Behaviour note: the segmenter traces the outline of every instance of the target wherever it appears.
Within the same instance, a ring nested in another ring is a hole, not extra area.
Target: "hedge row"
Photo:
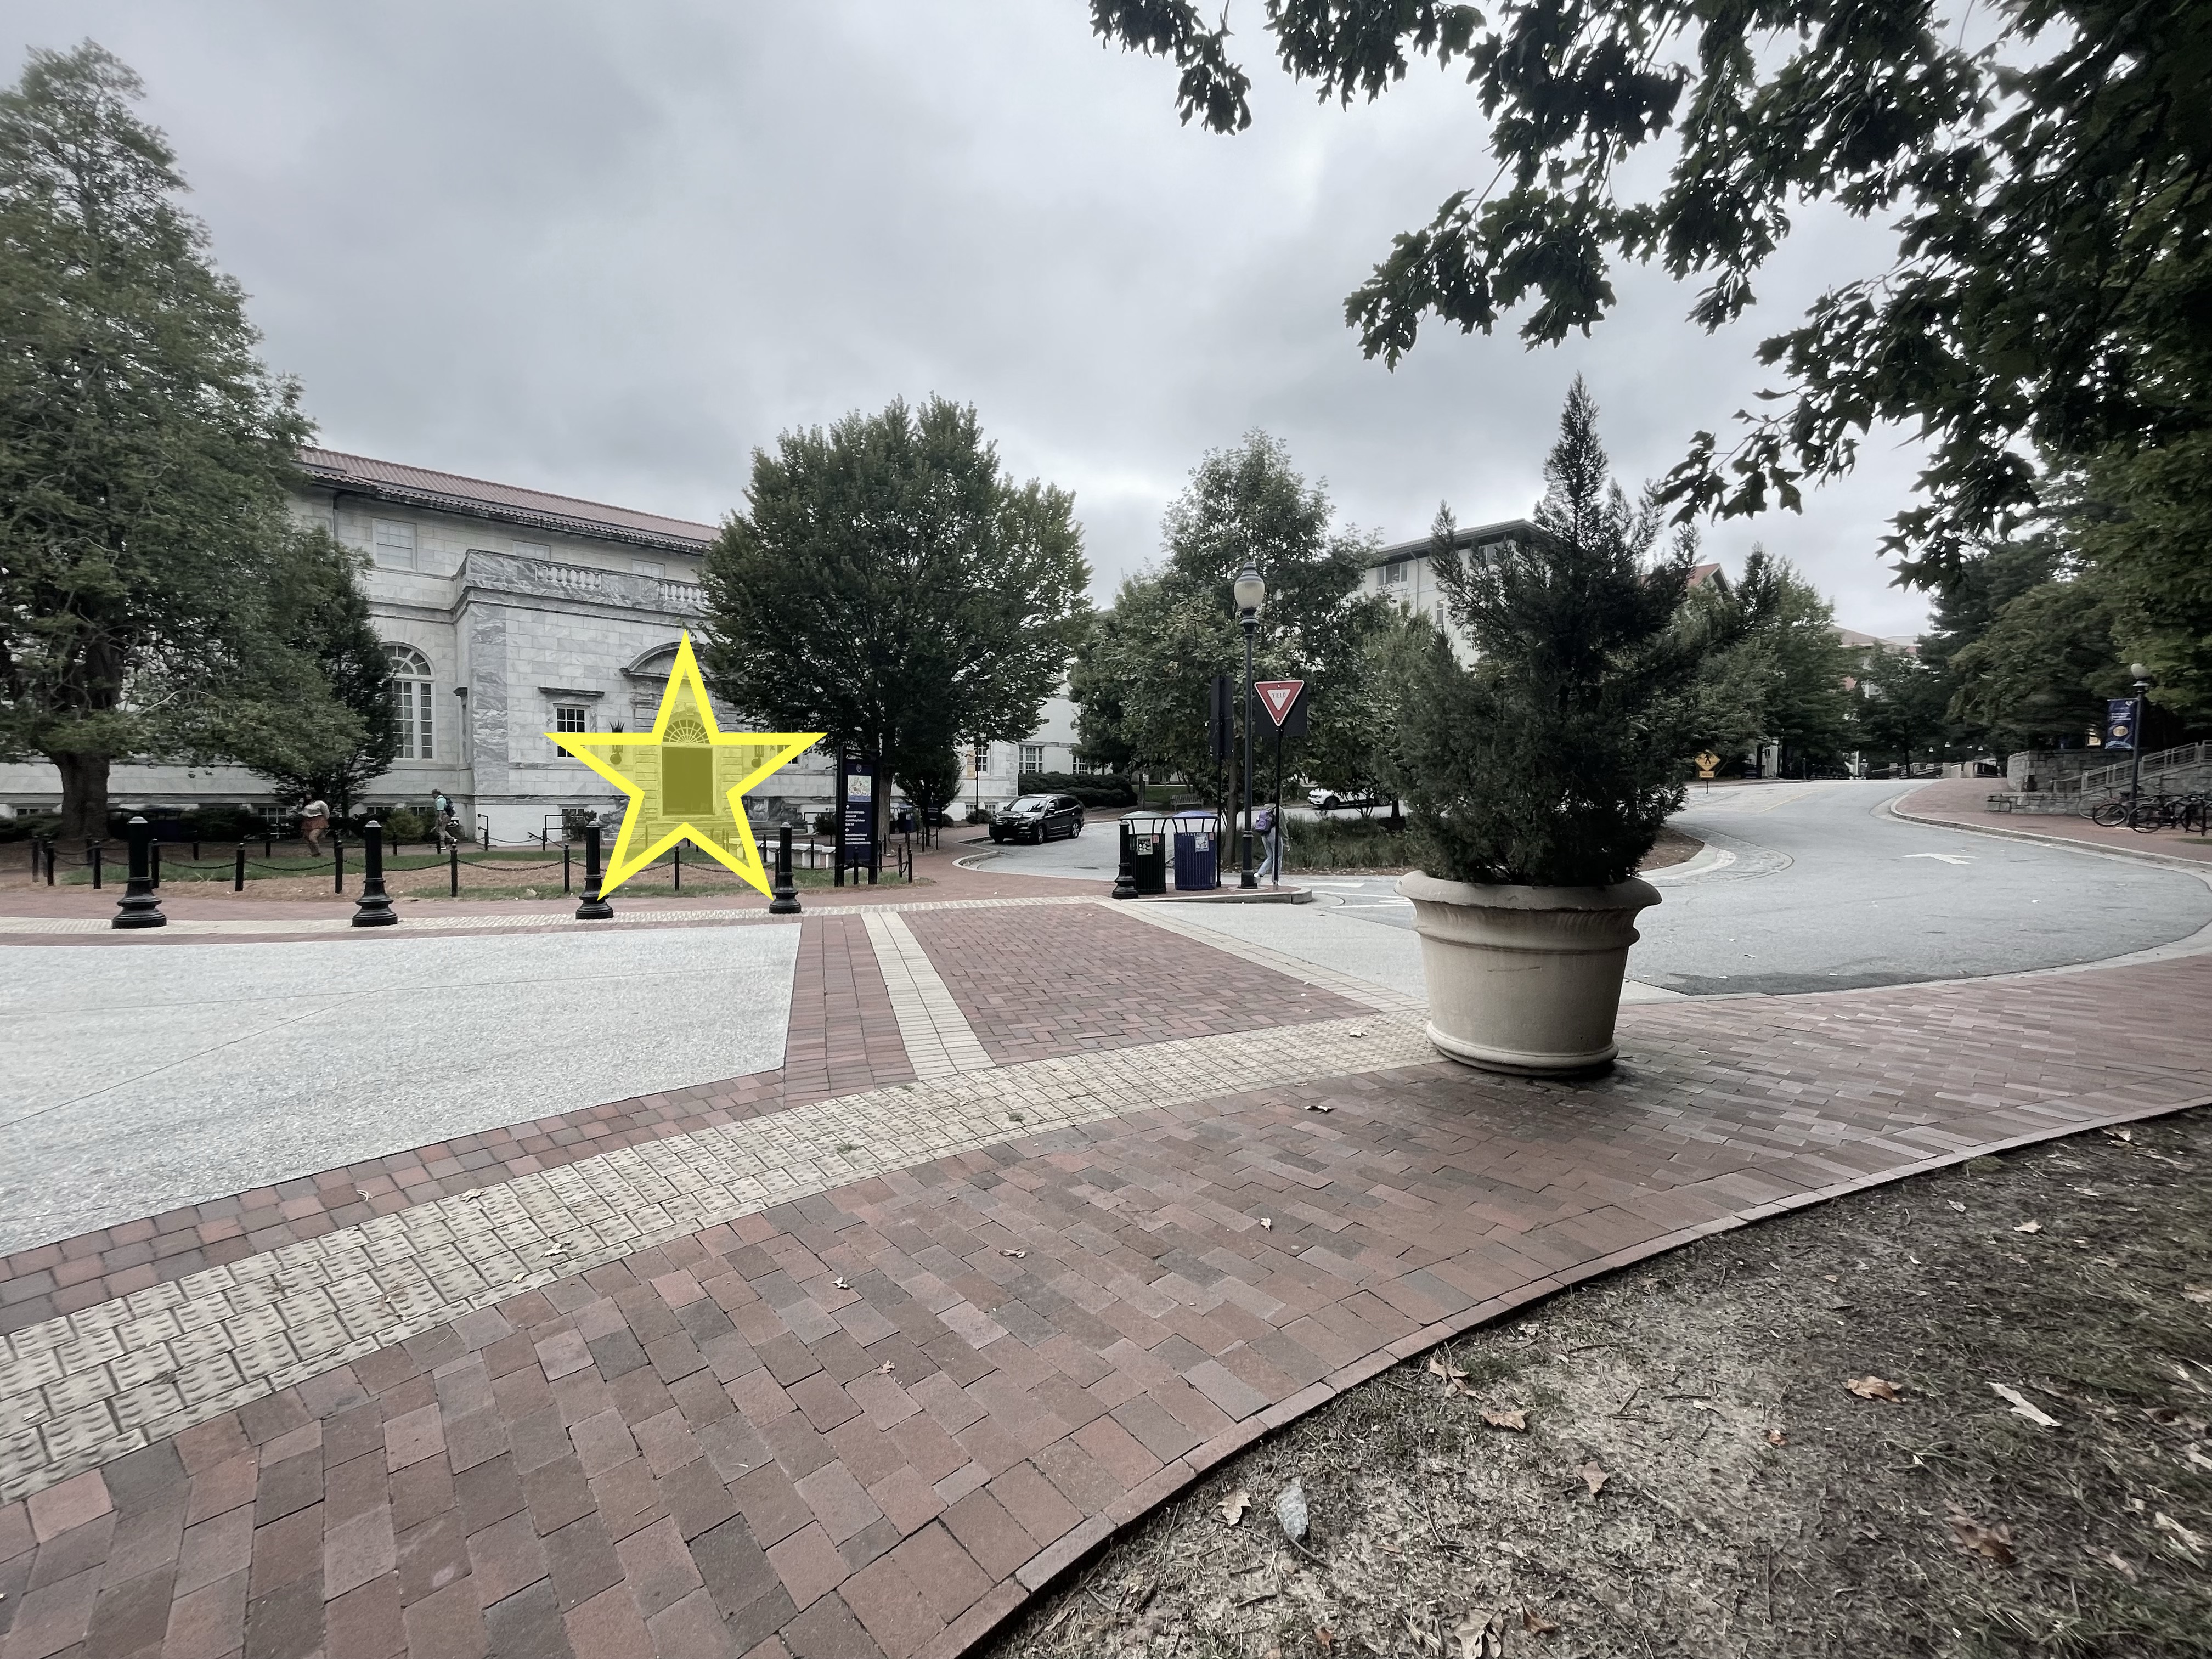
[[[1051,793],[1071,795],[1085,806],[1107,807],[1131,806],[1137,804],[1138,793],[1133,780],[1124,775],[1022,772],[1018,780],[1018,793],[1024,795]]]

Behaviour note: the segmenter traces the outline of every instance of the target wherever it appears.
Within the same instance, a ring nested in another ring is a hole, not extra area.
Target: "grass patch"
[[[1001,1659],[1146,1653],[1154,1659],[1336,1659],[1499,1652],[1466,1634],[1498,1619],[1505,1655],[1809,1658],[1856,1654],[2133,1659],[2212,1654],[2212,1113],[2197,1111],[1972,1163],[1717,1237],[1576,1290],[1395,1368],[1235,1457],[1079,1566],[986,1651]],[[1304,1484],[1314,1528],[1300,1550],[1286,1545],[1272,1511],[1291,1479]],[[1899,1403],[1857,1397],[1844,1384],[1873,1376],[1897,1385]],[[2059,1423],[2045,1428],[2013,1408],[1996,1382]],[[1233,1529],[1218,1506],[1242,1488],[1252,1509]],[[1524,1413],[1524,1432],[1486,1425],[1484,1411]],[[1426,1365],[1464,1370],[1461,1393]]]
[[[1391,830],[1387,817],[1329,816],[1288,817],[1285,836],[1285,869],[1295,871],[1359,869],[1399,871],[1414,863],[1410,831]]]

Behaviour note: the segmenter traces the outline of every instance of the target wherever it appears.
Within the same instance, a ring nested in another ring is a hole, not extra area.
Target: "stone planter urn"
[[[1572,1075],[1607,1070],[1617,1052],[1613,1033],[1629,947],[1638,939],[1636,912],[1662,901],[1657,889],[1637,878],[1608,886],[1562,887],[1468,884],[1442,879],[1416,872],[1401,878],[1397,890],[1413,902],[1430,1004],[1429,1038],[1445,1056],[1482,1069],[1519,1075]]]

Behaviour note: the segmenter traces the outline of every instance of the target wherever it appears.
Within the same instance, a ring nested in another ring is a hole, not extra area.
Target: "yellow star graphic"
[[[649,733],[545,733],[554,743],[624,793],[629,803],[599,889],[604,897],[682,839],[692,842],[765,896],[770,892],[768,873],[743,808],[743,795],[813,745],[825,734],[723,732],[718,726],[687,633],[683,635],[667,686]]]

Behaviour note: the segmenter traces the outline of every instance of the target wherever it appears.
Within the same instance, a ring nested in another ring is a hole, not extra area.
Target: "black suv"
[[[1020,797],[995,811],[989,825],[989,838],[994,842],[1028,840],[1040,844],[1058,836],[1079,836],[1084,823],[1084,808],[1074,797],[1065,795],[1034,795]]]

